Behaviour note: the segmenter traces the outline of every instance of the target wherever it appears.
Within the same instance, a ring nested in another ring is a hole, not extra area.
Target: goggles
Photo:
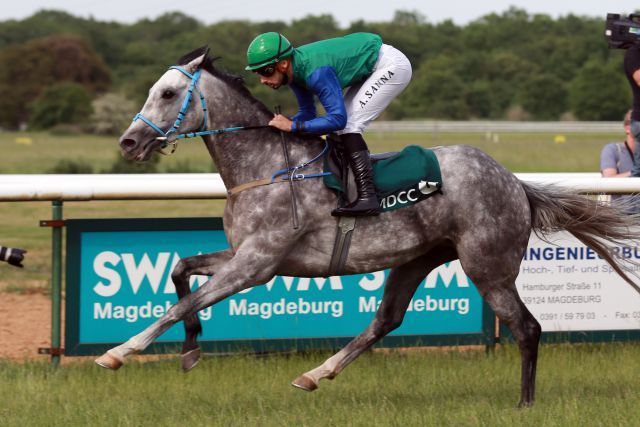
[[[275,64],[272,64],[265,66],[254,71],[261,76],[266,77],[270,77],[275,73],[276,69]]]

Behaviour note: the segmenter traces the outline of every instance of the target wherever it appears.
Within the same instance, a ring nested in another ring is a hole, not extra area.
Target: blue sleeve
[[[305,121],[313,119],[317,117],[313,93],[306,89],[299,86],[294,83],[290,83],[289,86],[296,96],[298,103],[299,107],[298,111],[291,119],[294,123],[297,121]]]
[[[310,75],[307,81],[307,85],[312,93],[317,95],[326,112],[325,116],[303,121],[299,120],[294,122],[292,129],[295,132],[304,132],[320,134],[326,134],[343,129],[347,123],[347,114],[342,92],[342,88],[334,69],[328,66],[324,66],[317,69]]]

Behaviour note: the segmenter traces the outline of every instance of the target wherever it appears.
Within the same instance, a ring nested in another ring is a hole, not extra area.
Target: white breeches
[[[410,62],[402,52],[392,46],[383,44],[381,47],[378,59],[370,76],[360,84],[349,87],[345,93],[344,99],[347,113],[347,124],[345,128],[336,133],[340,134],[353,133],[363,133],[368,124],[375,119],[382,113],[395,97],[401,93],[411,80],[412,70]]]

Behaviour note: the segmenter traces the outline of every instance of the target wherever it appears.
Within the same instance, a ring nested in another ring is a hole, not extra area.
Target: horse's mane
[[[266,106],[254,97],[244,84],[244,80],[241,76],[234,75],[214,66],[214,61],[220,59],[220,57],[211,57],[209,54],[209,46],[202,46],[182,56],[177,62],[178,65],[185,65],[202,55],[205,54],[205,58],[201,64],[200,68],[208,72],[225,82],[234,89],[241,95],[251,101],[251,102],[265,113],[272,114]]]

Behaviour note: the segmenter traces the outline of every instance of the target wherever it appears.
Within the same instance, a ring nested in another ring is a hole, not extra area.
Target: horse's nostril
[[[128,139],[123,139],[120,144],[124,148],[132,148],[136,145],[136,141],[132,139],[126,138]]]

